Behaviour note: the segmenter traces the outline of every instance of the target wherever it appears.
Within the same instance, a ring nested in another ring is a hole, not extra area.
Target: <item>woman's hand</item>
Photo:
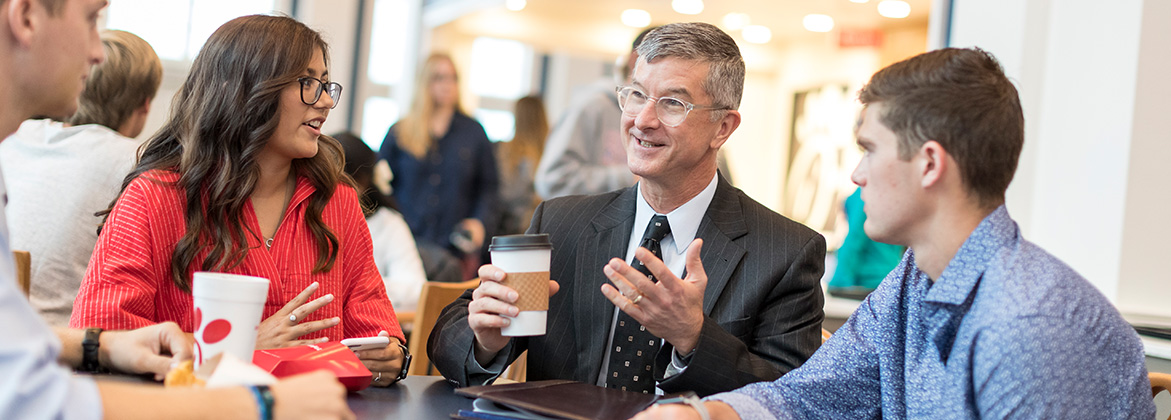
[[[372,384],[375,386],[384,387],[393,384],[401,371],[405,355],[403,353],[401,349],[397,338],[392,338],[389,343],[385,348],[379,349],[356,351],[355,353],[363,363],[374,375]],[[382,336],[389,336],[389,332],[382,331],[377,335]]]
[[[483,224],[480,220],[473,218],[468,218],[460,221],[460,222],[457,226],[457,231],[461,230],[467,232],[469,235],[469,240],[476,250],[477,249],[481,248],[485,239],[485,228]]]
[[[309,322],[300,322],[317,310],[331,302],[334,298],[332,294],[328,294],[307,303],[308,299],[320,287],[315,281],[281,309],[260,323],[256,346],[257,349],[289,347],[329,341],[323,337],[318,339],[300,340],[301,336],[338,325],[341,321],[338,317]]]

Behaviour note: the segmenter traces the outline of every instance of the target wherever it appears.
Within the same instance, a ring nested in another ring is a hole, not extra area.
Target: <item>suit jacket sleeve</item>
[[[666,367],[671,363],[671,353],[675,349],[668,344],[660,349],[655,365],[655,377],[661,389],[668,393],[690,390],[704,396],[737,388],[754,382],[775,380],[785,373],[799,366],[810,357],[820,344],[820,330],[823,317],[820,281],[824,268],[825,242],[821,235],[813,235],[806,242],[778,282],[764,282],[760,284],[775,284],[771,291],[760,290],[769,293],[769,302],[758,316],[727,322],[722,326],[709,316],[705,317],[695,352],[684,371],[664,380]],[[775,252],[770,249],[759,252]]]
[[[454,385],[459,387],[488,384],[495,380],[498,374],[477,373],[469,364],[469,356],[473,350],[474,342],[474,333],[468,323],[468,306],[472,300],[473,290],[464,293],[451,304],[444,308],[428,340],[427,352],[430,359],[438,371]],[[510,365],[526,348],[524,338],[513,338],[500,352],[496,358],[505,357],[504,367]],[[538,226],[544,209],[544,202],[536,208],[531,226]],[[534,233],[535,229],[530,227],[528,233]]]

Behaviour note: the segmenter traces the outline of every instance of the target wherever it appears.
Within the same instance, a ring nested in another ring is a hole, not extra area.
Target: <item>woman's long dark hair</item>
[[[301,77],[316,49],[321,49],[328,67],[328,46],[317,32],[290,17],[254,15],[233,19],[215,31],[200,51],[185,82],[173,101],[168,121],[141,149],[137,165],[123,182],[122,191],[136,178],[152,170],[175,172],[179,175],[177,186],[186,193],[186,232],[173,249],[171,264],[172,280],[179,289],[189,292],[191,268],[198,254],[207,249],[207,255],[199,264],[202,270],[221,271],[239,266],[249,252],[242,212],[261,175],[256,158],[276,130],[281,90]],[[322,219],[322,213],[340,181],[353,185],[342,171],[343,159],[340,145],[329,136],[321,136],[316,157],[293,160],[293,172],[307,178],[316,190],[310,198],[306,215],[307,223],[317,243],[317,259],[313,273],[331,271],[338,253],[339,240]],[[259,239],[261,233],[248,231]]]

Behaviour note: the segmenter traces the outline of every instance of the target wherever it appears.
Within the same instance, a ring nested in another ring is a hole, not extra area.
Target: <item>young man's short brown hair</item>
[[[146,41],[131,33],[117,30],[107,30],[102,32],[101,37],[107,60],[93,68],[80,97],[78,111],[68,120],[71,125],[98,124],[116,130],[130,117],[133,112],[155,96],[161,83],[162,73],[161,62],[152,47]]]
[[[36,0],[48,10],[51,15],[55,15],[60,12],[66,0]],[[0,0],[0,5],[4,5],[8,0]]]
[[[907,159],[927,141],[936,140],[956,161],[960,168],[961,178],[983,207],[993,207],[1003,203],[1005,192],[1013,177],[1024,142],[1024,119],[1017,90],[1005,75],[1001,66],[991,54],[979,49],[946,48],[922,54],[886,67],[875,74],[859,93],[859,99],[865,105],[883,102],[882,123],[898,136],[900,158]]]

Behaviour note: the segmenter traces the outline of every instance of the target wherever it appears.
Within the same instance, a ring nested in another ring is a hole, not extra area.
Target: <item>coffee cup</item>
[[[502,336],[532,336],[545,334],[549,295],[550,263],[552,246],[548,234],[523,234],[493,237],[489,248],[492,264],[507,273],[502,284],[516,290],[519,297],[515,304],[520,311],[516,317],[504,316],[510,319],[510,324],[501,329]]]
[[[194,272],[192,283],[192,294],[194,299],[195,357],[196,367],[218,354],[226,352],[247,363],[251,363],[258,331],[269,288],[269,280],[264,278],[216,272]]]

